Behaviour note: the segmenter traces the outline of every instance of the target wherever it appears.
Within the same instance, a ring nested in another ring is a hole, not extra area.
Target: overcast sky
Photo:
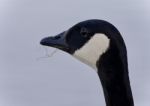
[[[128,52],[129,68],[131,83],[135,104],[137,106],[150,106],[150,64],[150,14],[150,0],[0,0],[0,106],[105,106],[104,97],[99,79],[96,73],[91,68],[75,59],[71,56],[61,51],[59,51],[50,58],[39,58],[45,56],[45,50],[39,43],[43,37],[55,35],[67,29],[78,22],[89,19],[101,19],[109,21],[118,28],[126,42]],[[48,52],[50,53],[55,50],[49,47]]]

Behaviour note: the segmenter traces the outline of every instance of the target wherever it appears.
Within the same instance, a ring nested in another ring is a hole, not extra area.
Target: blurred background
[[[128,51],[129,69],[131,83],[135,104],[135,106],[150,106],[150,64],[149,66],[150,60],[150,0],[77,0],[8,0],[0,0],[0,106],[105,106],[103,91],[97,74],[91,68],[75,59],[71,56],[61,51],[57,51],[52,57],[40,58],[46,55],[45,49],[39,43],[43,37],[55,35],[67,29],[78,22],[90,19],[100,19],[109,21],[119,29],[126,43]],[[52,48],[48,48],[47,50],[49,54],[55,50]]]

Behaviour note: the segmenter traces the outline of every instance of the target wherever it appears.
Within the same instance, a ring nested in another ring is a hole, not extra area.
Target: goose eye
[[[87,29],[85,28],[81,28],[80,34],[84,37],[87,37],[89,33]]]

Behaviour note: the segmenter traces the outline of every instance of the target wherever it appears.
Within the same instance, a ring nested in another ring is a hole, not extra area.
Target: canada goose
[[[103,20],[100,20],[95,19],[91,20],[87,20],[79,23],[75,25],[68,30],[61,33],[56,36],[48,37],[42,39],[40,43],[43,45],[52,47],[57,48],[66,52],[72,55],[76,58],[88,65],[92,67],[97,73],[101,81],[101,82],[103,89],[105,98],[106,106],[134,106],[132,94],[130,84],[128,72],[128,68],[127,55],[126,47],[124,41],[119,32],[113,25]]]

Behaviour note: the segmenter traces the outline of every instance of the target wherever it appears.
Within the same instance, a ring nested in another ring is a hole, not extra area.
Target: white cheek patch
[[[96,63],[102,54],[106,52],[109,47],[110,39],[104,34],[100,33],[96,33],[90,40],[79,49],[75,51],[75,54],[74,52],[73,56],[81,61],[86,64],[90,66],[96,70],[97,72]]]

